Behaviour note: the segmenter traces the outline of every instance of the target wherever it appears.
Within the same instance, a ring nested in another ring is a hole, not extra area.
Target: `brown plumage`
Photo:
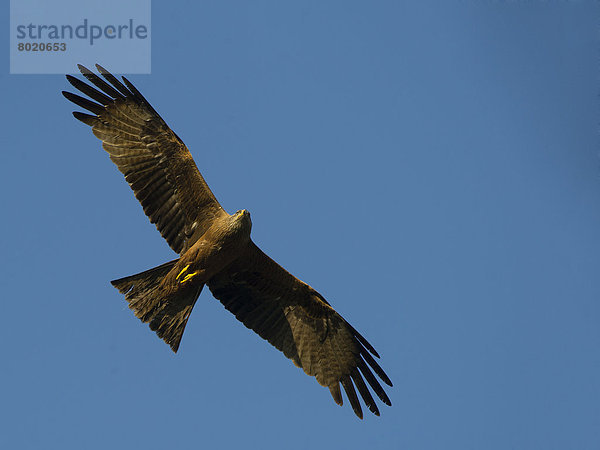
[[[76,88],[92,100],[64,91],[65,98],[94,114],[74,112],[75,117],[90,126],[133,190],[144,211],[180,258],[138,274],[111,282],[124,295],[135,315],[150,326],[176,353],[191,311],[203,287],[207,285],[215,297],[243,323],[273,345],[322,385],[328,387],[335,402],[342,405],[341,384],[356,415],[362,419],[362,411],[355,387],[368,408],[378,416],[379,411],[367,384],[386,405],[392,404],[373,372],[387,385],[393,385],[372,355],[379,357],[374,348],[311,287],[289,273],[261,251],[250,239],[251,225],[250,214],[244,209],[231,216],[221,207],[197,168],[188,149],[134,86],[123,76],[123,83],[97,64],[101,77],[82,66],[78,68],[91,85],[67,74],[67,79]]]

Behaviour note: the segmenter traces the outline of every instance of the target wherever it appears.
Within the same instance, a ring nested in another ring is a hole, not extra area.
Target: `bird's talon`
[[[185,283],[185,282],[190,280],[199,273],[199,271],[195,271],[195,272],[187,274],[180,282],[181,283]]]
[[[189,264],[185,266],[179,273],[176,277],[177,281],[181,276],[182,274],[186,272],[189,267]]]

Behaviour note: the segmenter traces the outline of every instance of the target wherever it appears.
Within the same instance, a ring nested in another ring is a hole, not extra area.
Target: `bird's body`
[[[233,215],[223,215],[216,219],[211,227],[187,250],[183,253],[171,272],[167,276],[165,281],[171,285],[180,285],[188,283],[205,283],[237,258],[242,250],[247,246],[250,240],[251,225],[250,214],[245,209]]]
[[[96,66],[104,79],[79,65],[82,73],[95,88],[71,76],[67,76],[70,83],[95,101],[64,91],[64,96],[95,115],[75,112],[73,116],[90,126],[130,185],[147,214],[179,258],[138,274],[116,280],[111,283],[124,295],[135,315],[143,321],[177,352],[188,318],[203,287],[207,285],[215,297],[245,325],[267,340],[322,385],[328,387],[336,403],[342,404],[341,383],[356,414],[362,418],[362,411],[355,390],[355,386],[369,409],[379,416],[379,411],[364,380],[383,402],[392,404],[371,370],[390,387],[392,383],[372,356],[378,357],[377,352],[354,328],[339,315],[317,291],[288,272],[261,251],[252,241],[250,214],[244,209],[230,216],[218,202],[198,170],[188,149],[134,86],[124,77],[122,83],[100,66]]]

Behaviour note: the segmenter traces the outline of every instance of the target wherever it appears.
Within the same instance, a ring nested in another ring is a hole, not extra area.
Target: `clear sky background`
[[[0,447],[9,449],[206,448],[304,449],[308,448],[445,449],[599,449],[600,445],[600,278],[599,40],[598,2],[352,2],[217,2],[154,2],[152,13],[152,74],[130,77],[191,150],[202,173],[227,211],[251,210],[254,240],[275,260],[320,291],[382,354],[381,364],[393,380],[391,409],[380,404],[382,416],[356,420],[349,405],[335,406],[328,392],[239,322],[205,291],[196,305],[177,356],[134,316],[109,280],[150,268],[174,257],[89,129],[71,117],[72,106],[59,93],[70,86],[62,76],[8,76],[8,43],[0,61],[1,100],[0,167],[1,208]],[[8,28],[8,8],[4,8],[1,25]]]

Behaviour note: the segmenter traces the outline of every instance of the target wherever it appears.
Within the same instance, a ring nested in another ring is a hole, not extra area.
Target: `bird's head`
[[[250,214],[250,212],[244,209],[237,211],[233,216],[235,222],[244,228],[248,227],[248,231],[250,231],[252,224]]]

